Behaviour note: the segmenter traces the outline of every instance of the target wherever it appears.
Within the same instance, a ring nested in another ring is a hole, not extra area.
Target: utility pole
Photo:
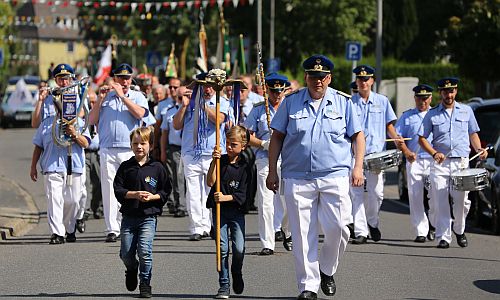
[[[375,74],[376,78],[375,88],[376,92],[379,92],[381,79],[382,79],[382,42],[383,20],[383,0],[377,0],[377,20],[376,43],[376,70]]]

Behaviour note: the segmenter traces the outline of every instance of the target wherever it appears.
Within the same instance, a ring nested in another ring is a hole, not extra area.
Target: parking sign
[[[357,61],[361,60],[362,54],[362,46],[360,42],[347,42],[346,45],[346,60],[355,61]]]

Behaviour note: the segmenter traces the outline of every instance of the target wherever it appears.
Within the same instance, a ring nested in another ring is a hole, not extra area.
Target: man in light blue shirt
[[[405,138],[411,138],[405,142],[408,149],[404,154],[406,158],[406,173],[410,211],[410,217],[411,225],[416,237],[414,241],[418,243],[422,243],[426,241],[426,237],[430,240],[434,240],[434,230],[432,216],[434,211],[433,206],[433,201],[429,200],[429,219],[426,214],[424,204],[424,187],[426,178],[428,179],[430,172],[430,166],[432,162],[431,156],[420,147],[418,143],[419,138],[418,134],[422,125],[424,117],[428,113],[430,104],[432,100],[432,94],[433,88],[425,84],[420,84],[413,88],[414,94],[415,108],[405,111],[396,124],[396,130],[398,134]],[[432,134],[427,140],[432,142]]]
[[[266,186],[266,180],[269,170],[268,149],[271,136],[271,130],[269,127],[265,102],[255,103],[254,107],[246,119],[244,125],[253,134],[250,139],[250,145],[254,148],[256,159],[255,163],[257,171],[257,194],[256,192],[259,221],[259,235],[263,248],[259,255],[271,255],[274,253],[276,232],[283,230],[285,236],[283,242],[285,249],[291,252],[292,248],[292,240],[291,233],[288,227],[288,219],[286,212],[283,195],[278,194],[273,194]],[[269,121],[273,118],[281,103],[285,95],[286,89],[291,85],[287,77],[276,73],[271,73],[265,78],[268,91],[269,91]],[[280,165],[278,167],[278,176],[281,172]]]
[[[61,244],[65,242],[76,242],[75,227],[81,193],[82,184],[82,175],[85,170],[84,148],[88,146],[89,142],[89,137],[78,133],[72,123],[66,126],[65,133],[70,139],[72,171],[71,180],[71,184],[67,181],[68,175],[68,148],[55,143],[53,139],[52,132],[53,120],[56,116],[50,116],[42,121],[37,130],[33,138],[33,143],[35,146],[32,158],[30,176],[33,181],[37,181],[38,177],[37,164],[40,162],[41,171],[44,176],[45,193],[48,201],[47,212],[47,218],[50,230],[52,234],[50,239],[49,244]]]
[[[181,157],[182,134],[183,130],[176,130],[173,126],[173,119],[182,104],[182,96],[186,91],[186,86],[181,86],[176,89],[175,100],[177,101],[169,108],[165,111],[160,129],[161,127],[161,161],[167,166],[167,173],[171,174],[172,178],[173,210],[174,217],[183,217],[187,216],[186,208],[185,187],[184,168]],[[176,95],[178,91],[180,94]]]
[[[431,166],[431,197],[435,202],[436,237],[439,242],[437,247],[443,249],[449,248],[452,238],[452,231],[456,234],[458,246],[467,248],[468,242],[464,232],[466,217],[469,211],[471,202],[468,198],[468,191],[459,191],[450,186],[450,176],[457,171],[468,168],[469,164],[468,159],[471,145],[476,152],[480,153],[480,159],[486,159],[488,152],[481,148],[481,143],[477,133],[480,129],[471,108],[467,105],[456,102],[459,79],[452,77],[446,77],[437,82],[442,103],[430,110],[424,118],[422,127],[419,132],[419,143],[423,150],[430,154],[434,160]],[[450,212],[449,196],[452,198],[453,219]],[[432,134],[432,143],[426,140]]]
[[[374,75],[375,71],[372,67],[365,65],[360,65],[353,70],[356,76],[356,84],[359,92],[353,95],[352,101],[366,138],[366,154],[378,153],[385,150],[385,140],[388,134],[391,138],[399,138],[392,123],[396,120],[396,116],[387,97],[370,90],[374,82]],[[351,191],[353,206],[352,211],[354,222],[354,227],[355,239],[352,240],[353,244],[363,244],[367,242],[368,232],[373,241],[379,241],[381,238],[381,233],[379,229],[379,213],[383,198],[383,171],[365,170],[366,186],[367,194],[365,199],[364,187],[351,187]],[[402,147],[406,147],[403,143]]]
[[[317,299],[317,292],[320,286],[325,295],[332,296],[336,291],[334,275],[349,238],[348,224],[351,218],[351,203],[348,190],[351,184],[357,186],[363,186],[362,165],[365,145],[364,136],[349,95],[328,87],[332,79],[333,63],[324,55],[314,55],[303,62],[307,87],[287,96],[280,106],[271,123],[273,131],[269,149],[269,174],[265,185],[274,192],[279,192],[280,183],[277,165],[280,154],[282,159],[281,167],[284,193],[293,240],[297,284],[300,292],[298,299]],[[320,254],[318,254],[318,228],[323,228],[324,240]],[[354,162],[351,146],[354,146]]]
[[[212,158],[212,154],[213,150],[216,145],[216,130],[220,130],[220,143],[221,151],[225,149],[224,121],[228,115],[229,107],[229,102],[223,97],[220,98],[220,112],[218,112],[218,117],[220,121],[220,128],[215,128],[217,112],[215,111],[216,103],[216,99],[215,90],[209,86],[204,86],[202,92],[203,102],[196,105],[190,105],[191,92],[185,92],[182,99],[182,104],[173,119],[173,125],[176,130],[182,130],[182,142],[181,147],[182,159],[184,166],[184,174],[187,188],[186,195],[186,203],[190,221],[189,229],[191,234],[188,240],[195,241],[199,241],[204,237],[208,237],[211,227],[211,218],[209,209],[206,206],[206,202],[210,188],[207,184],[206,178]],[[202,73],[197,76],[197,79],[202,80],[206,79],[207,73]],[[199,137],[204,140],[195,140],[195,132],[197,132]],[[195,111],[199,104],[199,112]],[[198,128],[194,127],[198,121]]]
[[[89,114],[90,125],[98,125],[98,131],[100,140],[101,178],[101,186],[102,190],[104,214],[106,227],[106,242],[115,242],[120,233],[121,217],[120,206],[114,194],[113,187],[113,181],[117,170],[121,163],[129,159],[133,154],[130,148],[130,140],[129,135],[132,130],[140,126],[143,119],[149,115],[148,103],[142,92],[130,89],[133,71],[131,66],[127,64],[121,64],[113,71],[114,81],[108,86],[101,87],[98,101]]]

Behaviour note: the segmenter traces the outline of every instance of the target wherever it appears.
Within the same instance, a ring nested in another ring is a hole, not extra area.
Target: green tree
[[[383,8],[383,48],[384,56],[393,57],[397,59],[403,59],[408,49],[418,32],[418,22],[416,12],[415,0],[385,0]]]
[[[9,17],[13,17],[15,15],[11,5],[8,3],[0,3],[0,14],[1,18],[0,27],[0,37],[2,37],[0,40],[0,48],[3,52],[3,64],[0,68],[0,86],[1,90],[0,94],[3,93],[4,86],[3,85],[11,74],[9,72],[9,64],[10,58],[13,53],[15,49],[15,44],[8,37],[13,34],[13,27],[9,22]]]
[[[455,16],[450,18],[448,43],[452,54],[452,60],[458,64],[460,73],[461,73],[474,81],[477,95],[485,95],[485,83],[488,81],[498,81],[500,77],[498,58],[500,57],[500,2],[497,0],[483,0],[467,1],[463,1],[464,12],[463,17]]]

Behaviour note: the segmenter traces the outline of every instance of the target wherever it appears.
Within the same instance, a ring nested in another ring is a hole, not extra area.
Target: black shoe
[[[274,251],[270,249],[266,248],[263,248],[259,254],[261,256],[266,256],[273,255],[274,253]]]
[[[326,296],[331,296],[335,295],[336,291],[336,285],[333,276],[329,276],[320,271],[321,280],[321,284],[320,285],[323,292]]]
[[[126,287],[128,291],[134,291],[137,287],[138,283],[138,279],[137,275],[138,273],[138,269],[137,267],[134,269],[127,269],[125,272],[126,282]]]
[[[49,244],[64,244],[65,240],[63,239],[65,238],[56,234],[52,234],[50,239]]]
[[[230,291],[229,286],[224,286],[220,287],[215,297],[217,299],[228,299],[230,295]]]
[[[414,241],[414,242],[419,243],[424,243],[426,241],[426,237],[424,236],[417,236]]]
[[[210,233],[207,233],[205,230],[201,236],[203,238],[205,238],[210,237]]]
[[[317,299],[317,294],[311,291],[304,291],[296,298],[298,299],[315,300]]]
[[[348,227],[350,234],[350,238],[353,239],[355,238],[354,225],[355,224],[351,223],[346,226]]]
[[[286,237],[283,241],[283,244],[284,248],[288,251],[292,251],[293,249],[292,236],[291,236],[287,238]]]
[[[96,219],[100,219],[104,216],[103,215],[102,211],[98,210],[98,211],[93,212],[93,218]]]
[[[460,247],[466,247],[468,246],[468,242],[466,237],[464,232],[464,234],[458,235],[460,234],[456,234],[457,242]]]
[[[199,234],[192,234],[189,238],[188,237],[189,241],[200,241],[202,238],[203,237]]]
[[[171,214],[175,214],[177,210],[173,204],[167,204],[168,208],[168,213]]]
[[[244,289],[244,283],[241,272],[240,274],[234,274],[233,272],[232,276],[233,284],[233,290],[235,294],[242,294]]]
[[[76,222],[76,230],[78,230],[78,232],[83,233],[84,233],[86,228],[85,219],[77,219]]]
[[[71,233],[66,233],[66,242],[71,243],[76,242],[76,236],[75,232]]]
[[[437,248],[441,249],[445,249],[449,248],[449,243],[444,240],[441,240],[437,246]]]
[[[141,283],[139,286],[140,295],[138,296],[141,298],[151,298],[152,296],[152,289],[150,285],[145,283]]]
[[[275,241],[283,241],[285,237],[284,233],[282,233],[284,232],[280,230],[280,231],[275,232]]]
[[[109,233],[106,237],[105,242],[109,243],[112,242],[116,242],[117,240],[117,235],[114,233]]]
[[[430,229],[427,235],[427,239],[430,241],[434,241],[435,239],[435,230]]]
[[[180,218],[188,216],[187,215],[186,211],[182,210],[178,210],[174,213],[174,217],[176,218]]]
[[[372,240],[376,242],[380,241],[381,238],[381,234],[380,230],[376,227],[372,227],[369,225],[368,225],[370,233],[370,236]]]
[[[366,244],[367,242],[367,237],[361,236],[359,236],[357,237],[352,240],[352,244]]]

